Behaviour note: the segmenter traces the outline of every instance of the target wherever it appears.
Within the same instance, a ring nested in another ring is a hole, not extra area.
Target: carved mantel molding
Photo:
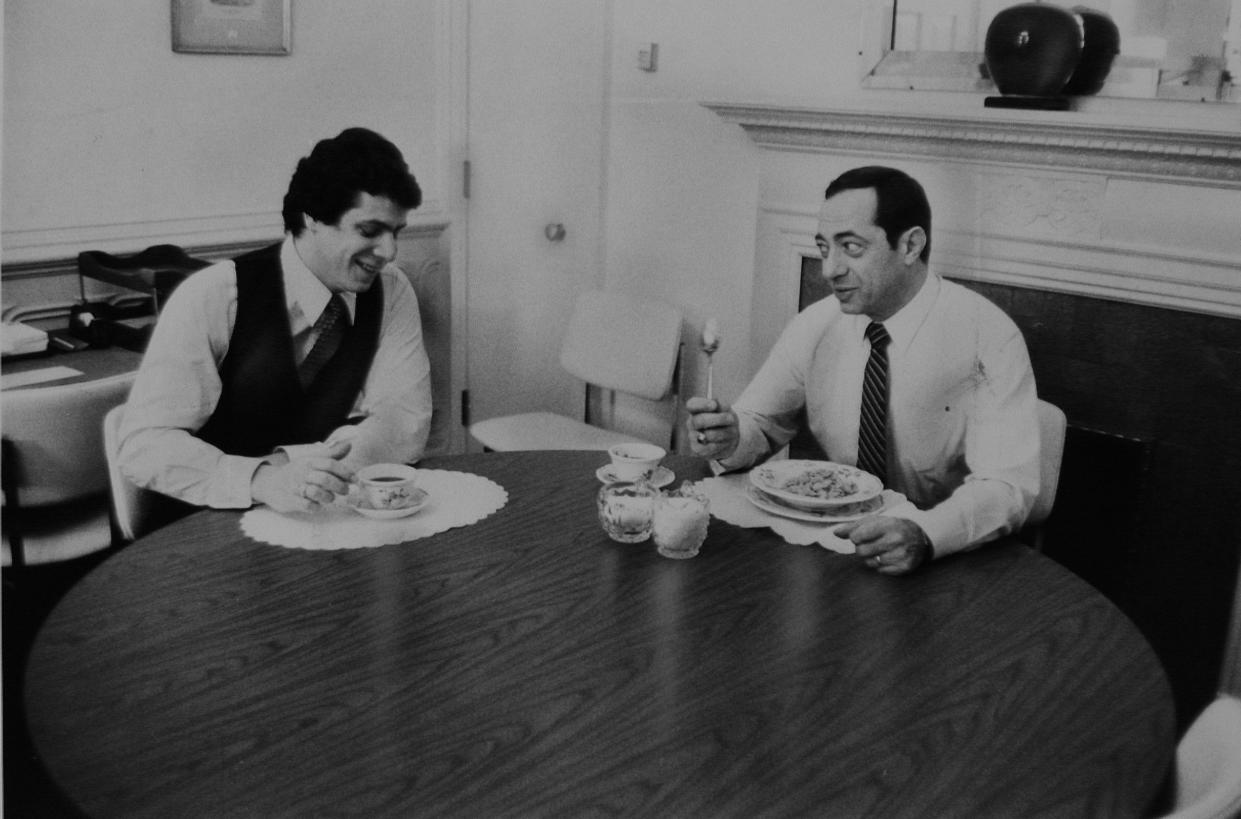
[[[703,102],[724,121],[739,125],[760,148],[795,154],[856,154],[871,161],[885,158],[960,165],[964,172],[957,177],[974,195],[958,202],[958,211],[937,226],[937,269],[946,276],[1241,318],[1241,277],[1234,248],[1235,205],[1241,201],[1241,127],[1179,128],[1165,118],[1155,127],[1083,112],[1032,112],[1003,110],[864,105],[824,108],[773,103]],[[790,256],[815,252],[812,244],[800,248],[789,236],[808,243],[814,229],[815,209],[784,200],[780,180],[770,179],[758,214],[759,270],[783,270]],[[1186,240],[1167,242],[1171,230],[1147,241],[1118,227],[1131,218],[1161,220],[1165,206],[1172,221],[1184,220]],[[769,319],[781,325],[784,314],[774,307]],[[769,173],[788,173],[787,163],[771,166]],[[1134,195],[1147,197],[1137,208],[1127,208]],[[1137,194],[1117,181],[1134,184],[1144,192]],[[1203,201],[1201,213],[1186,203]]]
[[[868,154],[932,157],[949,160],[1103,172],[1111,176],[1191,181],[1195,184],[1241,188],[1241,133],[1143,127],[1075,121],[1069,116],[1003,116],[988,108],[978,116],[802,107],[771,104],[704,102],[705,106],[725,120],[740,125],[755,142],[764,147],[783,150],[840,152],[863,151]]]

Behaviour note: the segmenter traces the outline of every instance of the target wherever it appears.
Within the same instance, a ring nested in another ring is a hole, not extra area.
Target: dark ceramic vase
[[[988,27],[985,40],[984,55],[989,73],[1001,94],[1035,97],[1052,97],[1059,95],[1077,66],[1082,52],[1083,40],[1082,25],[1076,16],[1064,8],[1046,3],[1029,2],[1012,6],[998,12]]]
[[[1117,26],[1107,13],[1081,6],[1075,6],[1071,10],[1080,20],[1084,36],[1083,50],[1077,66],[1061,93],[1068,95],[1089,95],[1098,93],[1102,88],[1115,58],[1120,52],[1120,34]]]

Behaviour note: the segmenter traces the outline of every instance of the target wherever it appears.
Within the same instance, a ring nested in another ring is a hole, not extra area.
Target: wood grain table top
[[[609,541],[597,524],[595,469],[607,461],[605,452],[493,453],[428,460],[425,465],[484,474],[509,490],[507,507],[474,525],[391,547],[323,552],[258,544],[240,533],[238,512],[203,511],[136,542],[104,562],[62,599],[35,641],[25,685],[30,731],[54,781],[91,816],[772,816],[978,817],[1138,815],[1160,788],[1174,751],[1174,712],[1167,679],[1151,649],[1130,622],[1105,598],[1057,564],[1013,541],[935,562],[907,577],[881,577],[851,556],[786,543],[768,529],[743,529],[714,518],[700,556],[682,561],[661,558],[650,543],[625,545]],[[697,459],[669,458],[680,478],[705,474]]]

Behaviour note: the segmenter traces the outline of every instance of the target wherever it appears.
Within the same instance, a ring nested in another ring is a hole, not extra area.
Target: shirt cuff
[[[276,447],[275,452],[282,452],[287,455],[288,459],[292,461],[296,459],[324,455],[328,452],[328,447],[325,443],[316,442],[314,443],[304,444],[284,445]]]
[[[951,515],[946,515],[939,509],[921,510],[911,507],[897,510],[886,514],[892,517],[910,520],[921,528],[931,543],[933,557],[938,558],[945,555],[965,550],[967,545],[959,526],[950,519]]]
[[[254,476],[260,466],[271,461],[265,457],[260,458],[226,455],[222,462],[223,481],[222,488],[225,496],[212,499],[210,506],[218,508],[248,508],[254,504],[251,490]]]

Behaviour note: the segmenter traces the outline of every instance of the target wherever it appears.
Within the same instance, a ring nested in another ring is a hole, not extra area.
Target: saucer
[[[405,517],[412,515],[424,508],[430,500],[430,496],[426,491],[415,488],[412,494],[412,503],[408,506],[395,509],[388,508],[380,509],[371,507],[367,501],[363,498],[356,499],[351,495],[346,504],[354,511],[366,517],[374,519],[393,519]]]
[[[657,489],[668,485],[675,480],[675,474],[666,467],[661,466],[656,468],[646,483]],[[607,464],[595,471],[596,477],[603,483],[629,482],[614,475],[612,464]]]

